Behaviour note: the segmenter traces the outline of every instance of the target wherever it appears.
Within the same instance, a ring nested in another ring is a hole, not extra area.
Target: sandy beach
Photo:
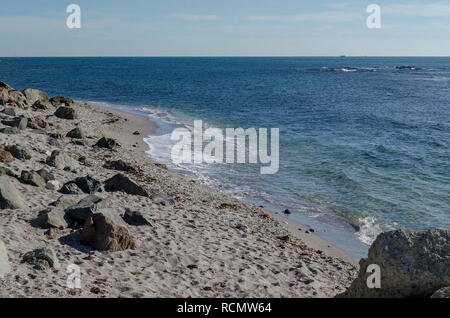
[[[148,145],[142,140],[154,130],[155,125],[143,116],[77,103],[69,105],[78,114],[73,120],[54,117],[56,107],[35,110],[31,107],[14,107],[15,116],[5,115],[4,106],[0,106],[2,120],[23,116],[35,123],[37,115],[45,123],[35,129],[29,127],[14,134],[0,133],[0,144],[4,147],[18,144],[29,152],[30,159],[21,160],[16,158],[11,162],[0,164],[11,171],[2,176],[11,182],[25,201],[25,208],[0,210],[0,239],[5,245],[11,269],[0,281],[0,297],[332,297],[344,291],[356,276],[358,267],[340,250],[312,233],[307,233],[308,228],[289,222],[280,216],[274,216],[264,210],[208,188],[186,177],[170,171],[164,166],[152,161],[147,154]],[[146,226],[122,225],[135,242],[135,247],[117,251],[102,251],[80,243],[80,237],[87,226],[80,224],[50,231],[35,223],[40,214],[62,196],[74,205],[89,194],[62,194],[55,190],[23,183],[22,171],[48,170],[61,186],[79,177],[89,176],[101,183],[121,173],[151,194],[163,194],[175,202],[162,204],[155,197],[128,194],[120,191],[103,191],[94,193],[105,201],[108,209],[120,218],[127,208],[138,212],[151,224]],[[22,260],[25,253],[43,247],[53,250],[60,266],[40,271]],[[48,158],[55,149],[66,153],[76,160],[77,169],[60,169],[48,164]],[[67,288],[67,266],[72,264],[79,266],[81,273],[81,289]],[[127,172],[105,168],[105,163],[121,160],[134,168]],[[121,145],[110,149],[93,146],[103,137],[115,139]],[[66,137],[67,133],[77,127],[81,129],[83,136],[80,140]],[[0,128],[10,127],[2,124]]]

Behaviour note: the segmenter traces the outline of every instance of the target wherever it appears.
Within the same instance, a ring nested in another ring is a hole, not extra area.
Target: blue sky
[[[299,0],[99,0],[15,0],[2,3],[0,14],[0,56],[333,56],[342,54],[364,56],[450,56],[450,1],[418,0],[414,1],[346,0],[341,1],[321,0],[309,1]],[[82,12],[82,29],[68,29],[66,25],[66,7],[72,3],[80,5]],[[366,7],[373,3],[380,5],[382,12],[382,29],[368,29],[366,25]]]

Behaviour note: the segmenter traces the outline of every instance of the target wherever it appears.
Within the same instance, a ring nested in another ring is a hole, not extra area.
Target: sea
[[[146,116],[157,124],[156,132],[144,138],[150,147],[149,155],[156,160],[207,185],[241,199],[264,207],[293,221],[308,225],[319,235],[345,251],[356,260],[365,256],[370,245],[380,232],[398,229],[421,231],[434,228],[450,229],[450,58],[425,57],[149,57],[92,57],[88,58],[0,58],[0,79],[19,90],[29,87],[40,89],[53,96],[60,95],[71,97],[79,101],[122,110]],[[171,135],[174,129],[185,127],[192,130],[194,120],[202,120],[205,127],[230,128],[280,128],[279,172],[272,175],[262,175],[258,164],[174,164],[171,159]],[[292,212],[288,216],[283,213],[287,208]]]

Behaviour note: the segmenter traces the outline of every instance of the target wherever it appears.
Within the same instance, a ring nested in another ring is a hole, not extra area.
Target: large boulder
[[[27,160],[31,159],[31,156],[27,149],[19,145],[7,145],[9,146],[5,146],[4,149],[12,154],[16,159],[23,160]]]
[[[47,101],[49,97],[48,96],[46,93],[36,89],[34,89],[29,88],[22,91],[27,100],[29,105],[33,105],[35,102],[40,101]]]
[[[22,262],[32,265],[34,269],[39,270],[46,270],[51,268],[58,269],[59,267],[59,263],[58,259],[54,250],[50,248],[45,247],[43,248],[36,249],[25,254],[22,259]]]
[[[46,163],[49,165],[61,170],[66,169],[73,169],[79,166],[78,162],[72,157],[67,153],[62,151],[56,150],[54,150],[50,156],[46,159]]]
[[[81,200],[77,203],[65,209],[66,214],[69,218],[75,222],[83,224],[88,218],[101,209],[106,208],[106,202],[103,198],[93,195],[89,195]]]
[[[80,244],[91,246],[97,250],[102,250],[114,252],[129,249],[135,249],[136,243],[126,227],[114,223],[112,220],[100,212],[89,217],[84,225],[80,239]]]
[[[74,108],[64,106],[60,106],[55,112],[54,115],[57,117],[62,119],[73,120],[78,118],[76,111]]]
[[[25,202],[20,193],[9,179],[8,177],[2,176],[0,178],[0,209],[25,209],[26,206]]]
[[[398,230],[390,232],[381,233],[370,248],[368,258],[360,261],[360,271],[358,277],[341,297],[360,298],[406,298],[429,297],[439,289],[450,285],[450,230],[432,230],[424,232],[410,232]],[[374,274],[367,270],[370,265],[376,265],[380,266],[381,288],[368,288],[367,280]]]
[[[7,273],[8,274],[10,272],[11,268],[9,261],[6,247],[3,242],[3,241],[0,240],[0,279],[3,279]]]
[[[105,191],[110,192],[124,192],[133,195],[146,196],[146,198],[149,194],[143,187],[139,185],[128,177],[122,174],[118,174],[105,181]]]

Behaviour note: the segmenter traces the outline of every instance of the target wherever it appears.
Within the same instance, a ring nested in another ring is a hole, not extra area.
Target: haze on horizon
[[[387,0],[345,0],[337,3],[331,0],[312,1],[300,0],[230,0],[226,1],[210,0],[168,0],[160,1],[134,0],[129,2],[113,0],[72,0],[68,1],[54,0],[29,1],[23,0],[3,3],[0,13],[0,56],[24,57],[29,56],[335,56],[339,55],[360,56],[450,56],[450,1],[430,0],[397,1]],[[69,29],[66,25],[68,14],[65,9],[73,2],[81,7],[82,29]],[[369,14],[365,10],[369,4],[377,4],[381,7],[382,29],[369,29],[365,23]]]

